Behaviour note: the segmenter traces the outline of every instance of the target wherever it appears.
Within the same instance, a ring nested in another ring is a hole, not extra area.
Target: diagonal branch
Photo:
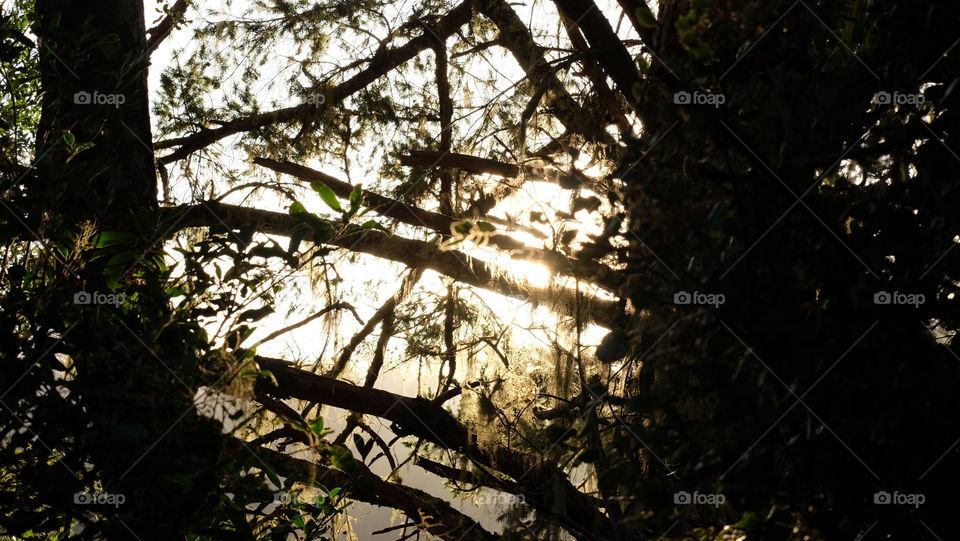
[[[428,532],[446,541],[492,541],[497,538],[474,520],[453,508],[450,504],[421,490],[383,480],[361,463],[355,461],[355,471],[350,473],[298,458],[264,447],[258,447],[249,451],[253,453],[267,465],[285,477],[292,476],[304,482],[312,482],[320,487],[319,480],[323,480],[323,487],[340,487],[345,495],[355,500],[398,510]],[[239,440],[227,441],[228,453],[239,454],[248,452],[249,445]],[[424,516],[431,516],[433,521],[425,521]]]
[[[481,260],[453,250],[445,250],[433,243],[405,238],[370,229],[349,228],[348,234],[330,239],[327,244],[403,263],[410,267],[430,269],[466,284],[486,289],[521,300],[549,304],[567,315],[583,314],[586,320],[612,329],[621,311],[616,301],[578,296],[566,289],[551,290],[529,286],[509,278],[504,270]],[[297,225],[288,214],[209,201],[201,204],[162,208],[166,224],[175,224],[174,229],[228,225],[232,229],[251,224],[260,233],[290,236]],[[340,227],[331,223],[331,228]]]
[[[414,268],[402,282],[400,288],[389,298],[383,303],[359,331],[355,334],[344,348],[334,366],[326,375],[330,377],[338,377],[346,367],[347,363],[355,350],[373,331],[378,324],[384,322],[381,337],[389,337],[392,333],[392,323],[394,311],[397,306],[411,291],[422,275],[423,269]],[[378,351],[381,347],[378,342]],[[368,380],[372,377],[368,374]],[[391,321],[389,326],[387,320]]]
[[[430,269],[464,283],[525,301],[548,304],[567,316],[582,314],[585,320],[609,328],[614,327],[622,311],[617,302],[594,297],[585,299],[566,289],[553,290],[529,286],[508,278],[504,270],[481,260],[456,251],[441,249],[437,244],[395,236],[371,229],[351,228],[348,235],[335,237],[325,242],[330,245],[403,263],[411,267]],[[191,227],[229,226],[234,229],[251,224],[259,233],[290,236],[297,225],[288,214],[209,201],[201,204],[161,208],[167,228],[178,230]],[[340,225],[331,223],[330,228],[337,229]]]
[[[182,20],[189,5],[189,0],[178,0],[170,9],[167,14],[158,24],[147,31],[148,37],[145,54],[150,55],[160,44],[163,40],[167,38],[175,26]]]
[[[604,130],[602,122],[589,113],[571,96],[546,59],[544,49],[536,43],[529,29],[516,12],[506,0],[479,0],[479,10],[496,25],[499,31],[499,43],[510,51],[522,69],[526,70],[528,76],[535,87],[542,87],[546,89],[547,103],[552,107],[554,116],[570,131],[586,136],[595,141],[610,145],[615,144],[612,136]]]
[[[641,78],[636,64],[620,39],[616,34],[601,10],[593,0],[553,0],[559,10],[568,18],[575,21],[589,43],[595,60],[614,81],[620,93],[631,103],[635,101],[634,88],[640,84]]]
[[[399,47],[379,49],[370,60],[367,67],[334,88],[324,107],[332,107],[413,58],[421,52],[431,47],[437,36],[448,37],[469,21],[472,15],[474,0],[465,0],[444,16],[429,30]],[[309,103],[304,103],[295,106],[262,113],[257,113],[235,119],[213,129],[203,129],[187,136],[156,142],[155,149],[164,149],[178,147],[174,151],[157,159],[164,164],[182,159],[194,152],[229,136],[242,132],[255,130],[272,124],[292,122],[317,113],[316,105]]]
[[[513,258],[530,260],[543,264],[554,272],[588,281],[614,292],[618,290],[624,279],[621,273],[603,264],[571,258],[558,252],[530,247],[507,235],[495,234],[488,239],[489,244],[508,251]],[[397,200],[382,196],[368,190],[361,190],[365,201],[381,214],[415,226],[422,226],[442,234],[449,234],[452,226],[456,220],[449,216],[424,210]],[[279,172],[286,173],[308,182],[321,181],[340,197],[347,198],[354,189],[350,184],[319,171],[296,164],[257,157],[253,161],[257,164]]]
[[[412,398],[377,389],[366,388],[298,369],[285,360],[255,356],[260,368],[271,373],[275,379],[262,378],[257,381],[256,391],[282,398],[290,397],[337,407],[357,413],[377,416],[393,422],[392,430],[399,435],[412,435],[447,449],[458,451],[474,462],[503,473],[516,481],[526,502],[541,512],[551,516],[580,539],[591,540],[609,539],[609,519],[593,505],[591,498],[576,489],[561,469],[537,456],[525,454],[504,446],[478,442],[465,426],[444,409],[423,398]]]

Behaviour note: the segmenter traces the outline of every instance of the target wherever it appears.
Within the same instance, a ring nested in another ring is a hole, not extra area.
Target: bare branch
[[[328,306],[298,322],[282,328],[272,333],[250,346],[251,350],[262,344],[303,326],[320,317],[336,309],[345,309],[350,311],[358,321],[362,322],[356,312],[355,308],[347,302],[339,302]]]

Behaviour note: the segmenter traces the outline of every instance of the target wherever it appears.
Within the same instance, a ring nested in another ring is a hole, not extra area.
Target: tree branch
[[[331,107],[366,87],[371,83],[410,60],[422,51],[430,47],[436,38],[434,34],[441,37],[449,36],[470,20],[473,10],[472,6],[475,0],[465,0],[438,21],[432,28],[432,32],[428,30],[399,47],[391,49],[381,48],[374,55],[366,68],[334,88],[324,107]],[[226,122],[222,126],[212,129],[203,129],[187,136],[157,142],[154,148],[159,149],[178,147],[175,151],[159,158],[160,163],[169,163],[183,158],[196,151],[224,138],[237,133],[254,130],[276,123],[283,123],[295,121],[308,115],[315,115],[317,111],[315,104],[305,103],[299,105],[267,112],[253,114]]]
[[[358,332],[352,337],[350,341],[344,348],[334,366],[326,375],[330,377],[338,377],[346,367],[347,363],[355,350],[373,331],[376,326],[387,319],[391,320],[389,329],[384,325],[381,332],[388,337],[392,334],[392,319],[395,308],[410,292],[422,275],[422,269],[414,268],[403,281],[399,289],[389,298],[384,302]],[[368,373],[368,381],[370,376]]]
[[[411,267],[430,269],[464,283],[526,301],[547,303],[569,316],[577,315],[578,302],[584,301],[586,305],[579,308],[586,321],[612,329],[618,320],[621,310],[617,302],[598,298],[578,299],[574,292],[566,289],[554,290],[526,286],[508,278],[503,270],[495,266],[457,251],[443,250],[436,244],[391,235],[375,230],[354,230],[351,234],[330,239],[327,244],[403,263]],[[192,227],[228,226],[234,228],[252,224],[260,233],[290,236],[297,225],[288,214],[209,201],[201,204],[162,208],[165,230],[176,230]]]
[[[576,22],[589,43],[595,60],[614,81],[619,91],[630,103],[634,103],[633,89],[642,81],[634,61],[602,12],[593,0],[553,0],[563,15]]]
[[[158,24],[147,31],[149,37],[147,41],[146,51],[146,55],[151,55],[159,45],[171,32],[174,27],[183,17],[190,3],[186,0],[178,0],[170,9],[167,14]]]
[[[595,116],[588,113],[582,107],[569,93],[554,71],[546,60],[543,48],[535,42],[530,31],[516,12],[505,0],[479,0],[479,10],[499,28],[499,42],[508,49],[530,78],[534,87],[546,87],[548,104],[552,106],[554,115],[569,131],[581,134],[595,141],[612,146],[615,142],[602,124],[597,122]]]
[[[393,432],[399,435],[412,435],[445,448],[461,452],[470,459],[486,467],[494,469],[520,482],[521,492],[527,502],[539,511],[550,515],[579,539],[596,540],[608,539],[609,519],[593,505],[590,498],[577,490],[562,470],[536,456],[527,455],[503,446],[478,443],[465,426],[442,407],[434,406],[427,399],[406,397],[377,389],[365,388],[295,368],[291,363],[282,360],[255,356],[260,368],[271,372],[277,384],[267,377],[257,380],[256,390],[282,398],[291,397],[341,408],[361,414],[374,415],[393,422]]]
[[[616,292],[624,280],[621,273],[599,263],[571,258],[558,252],[530,247],[507,235],[495,234],[488,239],[489,244],[508,251],[513,258],[536,261],[545,265],[554,272],[584,280]],[[425,227],[441,234],[449,234],[451,226],[456,220],[449,216],[420,209],[420,208],[362,189],[363,199],[381,214],[411,225]],[[316,170],[288,162],[256,157],[253,161],[257,164],[279,172],[286,173],[308,182],[317,181],[323,182],[338,196],[345,198],[355,189],[348,183]]]
[[[497,537],[487,531],[474,520],[456,510],[448,503],[421,490],[386,481],[373,473],[362,463],[356,462],[356,471],[351,474],[263,447],[258,447],[252,451],[269,466],[285,476],[293,476],[304,482],[313,481],[318,487],[321,479],[324,487],[340,487],[343,494],[353,499],[375,505],[397,509],[416,523],[421,528],[445,541],[493,541]],[[230,448],[228,452],[243,453],[248,445],[237,440],[228,442]],[[424,520],[424,516],[432,517],[432,521]]]

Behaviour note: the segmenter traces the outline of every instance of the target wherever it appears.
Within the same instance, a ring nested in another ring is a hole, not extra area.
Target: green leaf
[[[63,136],[63,138],[68,147],[73,147],[75,144],[75,136],[69,131],[64,131]]]
[[[482,232],[487,233],[491,233],[496,231],[496,227],[492,224],[484,221],[480,221],[476,223],[477,228]]]
[[[350,214],[352,217],[360,207],[363,201],[362,190],[361,186],[356,186],[349,196],[350,208]]]
[[[319,437],[322,437],[324,434],[324,422],[323,418],[318,418],[309,422],[312,432]]]
[[[311,182],[312,189],[317,193],[326,204],[334,210],[340,212],[343,210],[335,193],[330,188],[320,181],[315,181]]]
[[[290,206],[288,211],[291,216],[302,214],[307,212],[303,204],[298,201],[294,201]]]
[[[95,247],[100,248],[106,247],[125,241],[133,239],[139,236],[131,232],[109,231],[103,231],[98,234],[95,243]]]
[[[270,306],[260,308],[247,310],[238,315],[238,321],[249,322],[254,322],[259,320],[274,312],[274,308]]]
[[[450,227],[451,231],[454,236],[461,237],[465,237],[469,235],[473,227],[473,223],[468,220],[460,220],[462,221],[453,222]]]

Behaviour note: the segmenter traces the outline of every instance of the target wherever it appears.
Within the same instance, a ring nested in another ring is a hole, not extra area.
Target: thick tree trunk
[[[69,223],[95,217],[108,227],[128,225],[139,212],[157,207],[157,190],[148,105],[144,14],[141,0],[110,0],[90,3],[49,0],[37,0],[36,7],[40,28],[41,83],[43,90],[42,112],[37,137],[37,159],[42,179],[62,183],[55,211],[64,214]],[[63,144],[68,131],[76,145],[92,143],[93,147],[79,153],[67,162],[69,150]]]
[[[104,0],[96,2],[41,0],[36,1],[43,103],[37,138],[37,184],[29,187],[43,199],[46,211],[43,234],[59,242],[70,235],[80,241],[71,275],[79,277],[74,290],[63,293],[68,300],[76,292],[119,293],[132,300],[123,306],[72,305],[64,312],[77,321],[62,342],[77,371],[71,386],[71,399],[81,402],[87,419],[75,442],[42,442],[48,446],[73,445],[90,470],[77,479],[89,490],[124,495],[124,504],[102,513],[108,517],[88,526],[85,535],[117,539],[135,536],[141,539],[175,539],[210,517],[199,517],[212,485],[219,430],[196,415],[192,399],[197,388],[193,350],[176,332],[156,328],[172,320],[166,294],[156,285],[163,275],[132,258],[129,271],[118,281],[107,278],[107,261],[118,253],[147,254],[154,248],[158,204],[147,91],[147,61],[144,16],[142,0]],[[106,231],[133,232],[135,238],[107,248],[93,248],[83,233],[91,225],[98,233]],[[64,318],[63,307],[55,307],[55,317]],[[89,508],[78,506],[77,515],[89,512]],[[137,266],[138,278],[129,277]],[[187,385],[178,391],[168,386]]]

